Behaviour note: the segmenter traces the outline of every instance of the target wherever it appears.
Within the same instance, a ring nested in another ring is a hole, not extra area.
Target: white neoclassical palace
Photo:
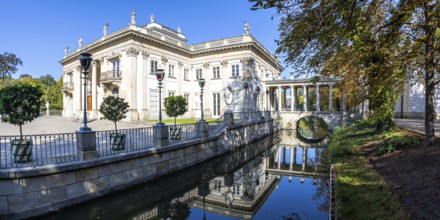
[[[243,87],[244,78],[249,79],[248,72],[252,73],[252,80],[257,82],[253,87],[256,106],[262,110],[267,101],[264,92],[266,88],[262,81],[279,77],[280,73],[283,69],[277,58],[273,55],[249,33],[249,26],[245,21],[243,34],[233,37],[224,38],[196,44],[187,44],[186,36],[181,32],[180,26],[175,30],[156,22],[152,14],[149,22],[140,24],[136,23],[136,15],[133,11],[130,24],[114,32],[107,34],[108,22],[104,25],[102,37],[84,45],[82,39],[78,40],[78,48],[70,52],[66,46],[64,58],[60,62],[63,67],[63,117],[81,117],[84,106],[84,96],[87,100],[88,118],[97,119],[101,117],[98,109],[104,97],[113,95],[123,98],[129,103],[129,110],[126,121],[140,121],[157,119],[159,114],[159,103],[164,102],[159,99],[158,82],[154,74],[155,70],[159,68],[165,70],[165,77],[162,92],[162,99],[174,95],[181,95],[188,99],[188,111],[183,117],[200,117],[201,110],[199,78],[205,78],[203,109],[205,117],[218,117],[227,109],[238,110],[238,97],[232,97],[232,101],[228,101],[228,91],[238,96]],[[82,71],[79,60],[79,55],[86,49],[94,57],[87,76],[87,95],[83,95]]]

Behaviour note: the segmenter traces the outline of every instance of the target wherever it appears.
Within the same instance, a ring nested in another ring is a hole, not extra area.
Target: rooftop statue
[[[66,47],[64,51],[64,57],[66,57],[68,53],[69,47],[67,44]]]
[[[249,25],[245,20],[244,22],[244,32],[245,34],[249,34],[249,29],[250,29]]]
[[[109,26],[109,24],[110,23],[106,22],[103,29],[103,36],[106,36],[107,35],[107,31]]]
[[[155,18],[153,14],[151,14],[150,17],[150,23],[154,23],[155,22]]]
[[[136,24],[136,11],[133,11],[131,14],[131,24]]]
[[[81,48],[83,43],[83,40],[81,36],[78,40],[78,44],[79,48]]]
[[[181,33],[181,30],[180,26],[178,26],[177,31],[179,33]]]

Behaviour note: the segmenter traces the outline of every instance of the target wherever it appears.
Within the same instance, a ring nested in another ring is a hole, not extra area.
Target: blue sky
[[[126,0],[122,1],[90,0],[1,0],[0,15],[0,53],[7,51],[15,54],[22,59],[23,65],[13,77],[17,78],[20,74],[30,74],[35,77],[48,74],[53,75],[57,80],[61,75],[62,68],[58,62],[62,59],[65,46],[69,44],[70,52],[78,47],[78,38],[81,36],[86,44],[102,36],[102,30],[105,22],[109,22],[109,34],[129,24],[131,11],[135,10],[137,14],[136,20],[138,25],[148,24],[150,15],[154,13],[155,21],[171,28],[181,27],[182,33],[185,34],[190,44],[243,34],[243,22],[247,21],[250,26],[250,33],[255,37],[267,48],[273,53],[277,47],[274,41],[279,35],[277,30],[278,18],[270,19],[276,12],[272,10],[250,11],[252,4],[245,0]]]

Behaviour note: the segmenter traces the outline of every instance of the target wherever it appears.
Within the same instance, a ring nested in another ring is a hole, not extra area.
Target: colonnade
[[[274,85],[267,85],[266,98],[266,104],[265,108],[272,111],[331,111],[339,111],[345,107],[344,100],[339,103],[342,106],[335,106],[334,103],[333,90],[333,86],[334,82],[312,84],[314,83],[302,83],[288,84],[282,81],[282,84]],[[322,88],[328,88],[328,96],[324,98],[326,98],[328,103],[321,103]],[[313,89],[315,94],[315,98],[310,100],[309,92]],[[290,100],[288,100],[288,90],[290,90]],[[311,102],[315,101],[314,107]],[[302,97],[302,103],[299,102]],[[324,109],[320,107],[325,105]]]
[[[270,169],[279,170],[299,171],[304,172],[306,171],[306,166],[313,166],[316,173],[319,162],[318,148],[313,148],[315,151],[314,156],[312,160],[313,164],[308,164],[308,152],[310,147],[302,146],[295,146],[289,147],[281,146],[274,152],[273,159],[273,164],[267,166],[271,166]],[[297,161],[299,156],[298,149],[301,149],[302,153],[301,154],[301,160],[299,164]],[[300,165],[301,169],[302,170],[298,170]]]

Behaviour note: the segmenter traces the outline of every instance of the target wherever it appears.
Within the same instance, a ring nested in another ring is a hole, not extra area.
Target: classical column
[[[127,115],[127,121],[139,121],[139,116],[137,108],[137,99],[136,95],[137,87],[137,57],[139,53],[138,49],[132,48],[126,49],[126,56],[124,57],[123,64],[122,77],[120,91],[121,96],[129,103],[129,109]]]
[[[302,172],[306,171],[305,170],[306,163],[307,157],[307,147],[303,146],[305,147],[302,147],[302,151],[303,149],[302,154]]]
[[[281,167],[281,153],[282,153],[280,149],[280,147],[278,147],[277,152],[278,161],[276,162],[278,162],[277,167],[277,169],[280,169]]]
[[[291,86],[291,111],[295,111],[295,106],[296,108],[295,103],[295,91],[294,86]]]
[[[93,62],[92,60],[92,76],[91,85],[92,101],[91,105],[92,103],[91,110],[92,108],[91,114],[91,118],[96,119],[97,117],[97,78],[97,69],[98,61],[94,60]]]
[[[329,111],[333,111],[332,100],[333,97],[332,84],[329,84]]]
[[[139,86],[137,90],[138,90],[137,94],[138,102],[138,107],[140,110],[139,120],[144,121],[150,119],[150,115],[148,109],[149,94],[148,87],[148,82],[147,78],[149,74],[148,70],[149,62],[149,58],[150,54],[146,51],[141,51],[141,58],[140,62],[141,66],[140,68],[141,70],[138,74],[138,79],[137,79],[140,83],[137,85]],[[157,84],[157,80],[154,80],[156,84]]]
[[[294,147],[291,147],[290,150],[290,163],[289,161],[290,165],[289,170],[292,170],[293,168],[293,151]]]
[[[82,83],[81,78],[82,80],[81,67],[79,66],[75,68],[74,78],[75,76],[74,85],[74,105],[76,109],[76,110],[71,111],[77,115],[80,115],[81,111],[82,101],[81,103],[82,97],[82,91],[81,87]]]
[[[281,109],[281,104],[282,98],[281,100],[282,87],[280,86],[278,86],[278,93],[277,93],[278,95],[277,100],[278,98],[277,107],[275,110],[280,111]]]
[[[316,92],[315,90],[316,94],[316,111],[320,111],[320,85],[317,84],[316,87]]]
[[[308,111],[307,106],[307,86],[305,85],[303,85],[303,101],[304,99],[303,104],[303,111]]]

